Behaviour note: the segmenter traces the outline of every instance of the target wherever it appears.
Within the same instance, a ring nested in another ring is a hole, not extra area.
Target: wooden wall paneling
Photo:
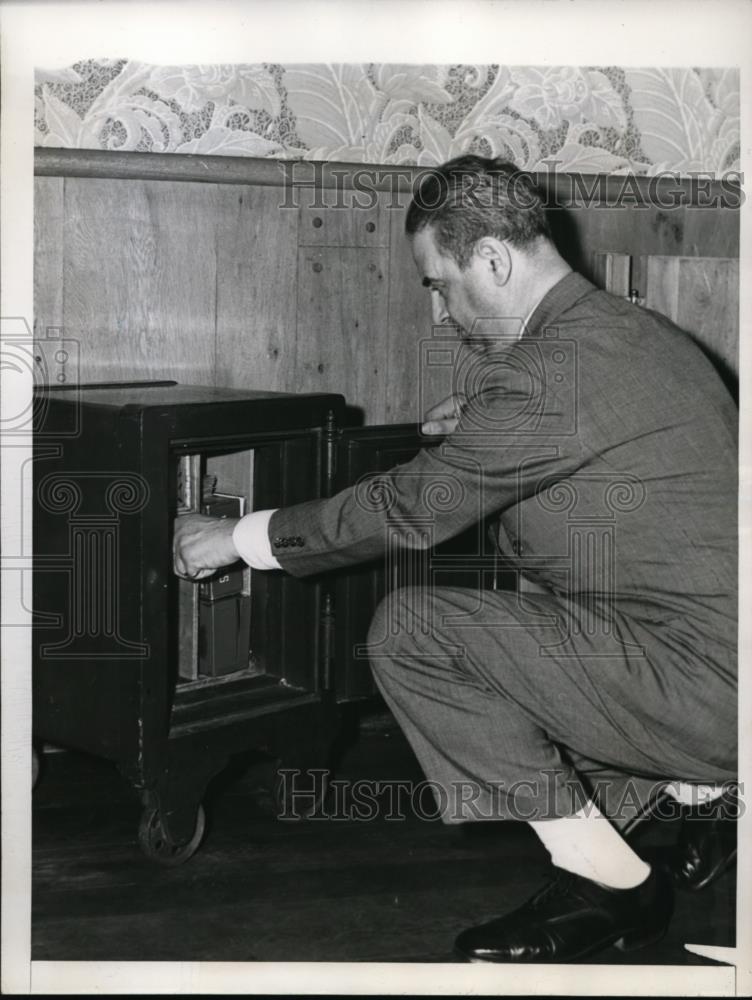
[[[633,272],[632,283],[644,298],[648,282],[648,277],[642,263],[648,255],[699,257],[739,257],[739,213],[733,210],[692,206],[673,209],[659,209],[654,207],[640,210],[645,215],[640,225],[633,227],[631,235],[631,251],[633,255]]]
[[[420,422],[428,405],[433,405],[448,394],[446,370],[431,366],[427,363],[432,334],[432,319],[430,293],[421,286],[419,275],[413,259],[410,243],[404,233],[405,209],[389,211],[391,233],[389,271],[389,309],[388,318],[386,419],[388,423]]]
[[[290,344],[292,365],[288,388],[298,391],[329,391],[343,393],[350,405],[362,409],[365,422],[373,425],[385,421],[387,376],[386,359],[388,300],[388,251],[384,249],[326,247],[300,247],[298,254],[298,299],[296,340]]]
[[[295,391],[294,364],[297,312],[297,209],[282,208],[284,191],[280,188],[224,185],[217,190],[217,328],[216,384],[237,388],[253,388],[281,391]]]
[[[572,267],[590,280],[598,279],[593,269],[593,254],[606,252],[630,253],[630,240],[624,224],[625,214],[623,210],[596,207],[590,208],[573,207],[548,211],[548,216],[555,244],[562,255]]]
[[[215,226],[215,186],[180,182],[104,180],[68,178],[65,185],[64,258],[64,324],[68,334],[81,340],[81,372],[84,380],[172,378],[184,383],[212,384],[214,378],[216,269]]]
[[[722,371],[738,375],[739,312],[739,263],[737,259],[704,257],[671,257],[650,255],[644,261],[647,278],[646,305],[666,315],[693,336],[719,365]]]
[[[678,301],[679,283],[679,258],[670,256],[654,256],[645,256],[643,263],[648,279],[645,298],[645,303],[648,308],[654,309],[678,323],[679,305]]]
[[[598,281],[598,275],[593,271],[594,255],[600,253],[615,253],[633,256],[631,286],[643,294],[644,284],[640,266],[640,255],[654,253],[677,254],[682,252],[684,209],[677,209],[670,216],[649,206],[604,208],[596,205],[588,208],[580,207],[567,210],[559,223],[563,238],[560,248],[571,265],[591,280]]]
[[[691,207],[685,209],[682,253],[687,256],[697,256],[739,258],[740,249],[740,213],[731,209]]]
[[[384,193],[371,192],[366,193],[349,190],[300,188],[294,190],[294,198],[300,206],[299,225],[299,246],[377,247],[386,248],[390,242],[388,196]]]
[[[612,294],[622,297],[629,297],[631,284],[631,270],[632,258],[629,254],[595,252],[593,256],[593,272],[595,284]]]
[[[713,357],[737,376],[739,372],[739,263],[738,259],[718,258],[682,258],[679,267],[679,280],[680,324],[689,330]]]
[[[286,187],[278,181],[279,164],[238,158],[210,158],[42,150],[37,153],[37,176],[35,292],[36,327],[59,326],[81,341],[84,379],[165,377],[294,391],[306,388],[346,389],[352,404],[367,404],[368,420],[419,421],[425,408],[441,399],[451,387],[451,339],[432,337],[429,295],[421,288],[403,228],[405,208],[395,208],[391,189],[382,190],[372,206],[354,207],[372,196],[340,184],[336,172],[353,166],[329,164],[322,191]],[[645,296],[644,255],[694,257],[702,254],[732,258],[738,255],[739,213],[731,209],[694,207],[662,208],[653,205],[604,208],[592,203],[552,212],[558,244],[573,267],[594,278],[594,253],[628,254],[633,257],[632,284]],[[606,194],[620,181],[607,177]],[[405,207],[410,195],[406,189],[399,197]]]
[[[593,269],[593,254],[611,252],[631,255],[633,259],[631,285],[644,297],[647,277],[642,268],[642,258],[649,255],[716,256],[736,257],[739,252],[739,213],[730,209],[687,207],[664,209],[649,205],[606,208],[595,205],[552,211],[550,216],[555,239],[561,253],[573,267],[591,280],[599,280]]]
[[[63,219],[64,179],[60,177],[36,177],[34,188],[34,268],[33,283],[34,305],[34,333],[36,338],[44,337],[48,328],[61,328],[63,321]]]

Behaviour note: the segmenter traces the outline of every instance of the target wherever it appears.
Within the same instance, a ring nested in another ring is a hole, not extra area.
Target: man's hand
[[[187,514],[177,518],[175,522],[173,544],[173,557],[174,571],[178,576],[191,580],[199,580],[212,574],[218,569],[237,561],[239,556],[233,542],[233,531],[239,519],[210,517],[197,514]]]
[[[446,435],[451,433],[455,430],[460,416],[467,402],[466,397],[460,393],[448,397],[430,409],[425,415],[421,429],[423,434],[434,435]]]

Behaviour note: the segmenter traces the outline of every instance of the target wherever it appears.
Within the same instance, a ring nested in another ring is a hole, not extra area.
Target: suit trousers
[[[692,645],[681,633],[681,624],[658,627],[634,620],[610,603],[591,597],[426,586],[395,589],[380,603],[368,634],[368,653],[376,683],[414,750],[433,791],[437,813],[445,823],[493,819],[545,820],[573,814],[591,800],[625,833],[660,799],[668,780],[722,783],[736,778],[736,692],[725,673],[691,654]]]

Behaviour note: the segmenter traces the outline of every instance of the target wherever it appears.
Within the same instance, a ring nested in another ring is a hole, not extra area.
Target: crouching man
[[[733,857],[724,785],[736,779],[737,408],[719,376],[694,341],[663,317],[602,292],[567,266],[551,240],[542,202],[530,180],[506,163],[466,155],[427,175],[415,194],[405,224],[420,278],[432,298],[435,322],[454,325],[477,363],[474,389],[435,408],[423,431],[445,435],[444,442],[378,478],[384,503],[365,503],[358,486],[329,498],[224,522],[189,514],[175,524],[174,559],[177,573],[194,580],[241,557],[253,567],[309,575],[383,557],[386,541],[414,545],[415,526],[430,518],[436,543],[458,533],[480,518],[495,517],[500,547],[535,592],[473,591],[447,587],[397,589],[379,607],[369,635],[376,682],[431,781],[445,789],[446,822],[508,817],[528,821],[552,856],[552,881],[521,908],[460,934],[455,947],[465,959],[498,962],[558,962],[575,960],[613,944],[633,949],[659,940],[671,916],[671,877],[637,855],[624,835],[666,793],[695,804],[700,794],[713,802],[706,822],[687,828],[674,880],[693,888],[708,883]],[[427,508],[426,482],[455,484],[452,502]]]

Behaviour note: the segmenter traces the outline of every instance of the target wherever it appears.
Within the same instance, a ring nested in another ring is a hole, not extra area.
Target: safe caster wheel
[[[195,829],[189,841],[177,844],[171,839],[163,824],[160,809],[153,807],[148,807],[143,811],[138,834],[140,848],[147,858],[165,866],[177,866],[189,860],[198,848],[205,830],[205,814],[203,808],[200,804],[197,809]]]

